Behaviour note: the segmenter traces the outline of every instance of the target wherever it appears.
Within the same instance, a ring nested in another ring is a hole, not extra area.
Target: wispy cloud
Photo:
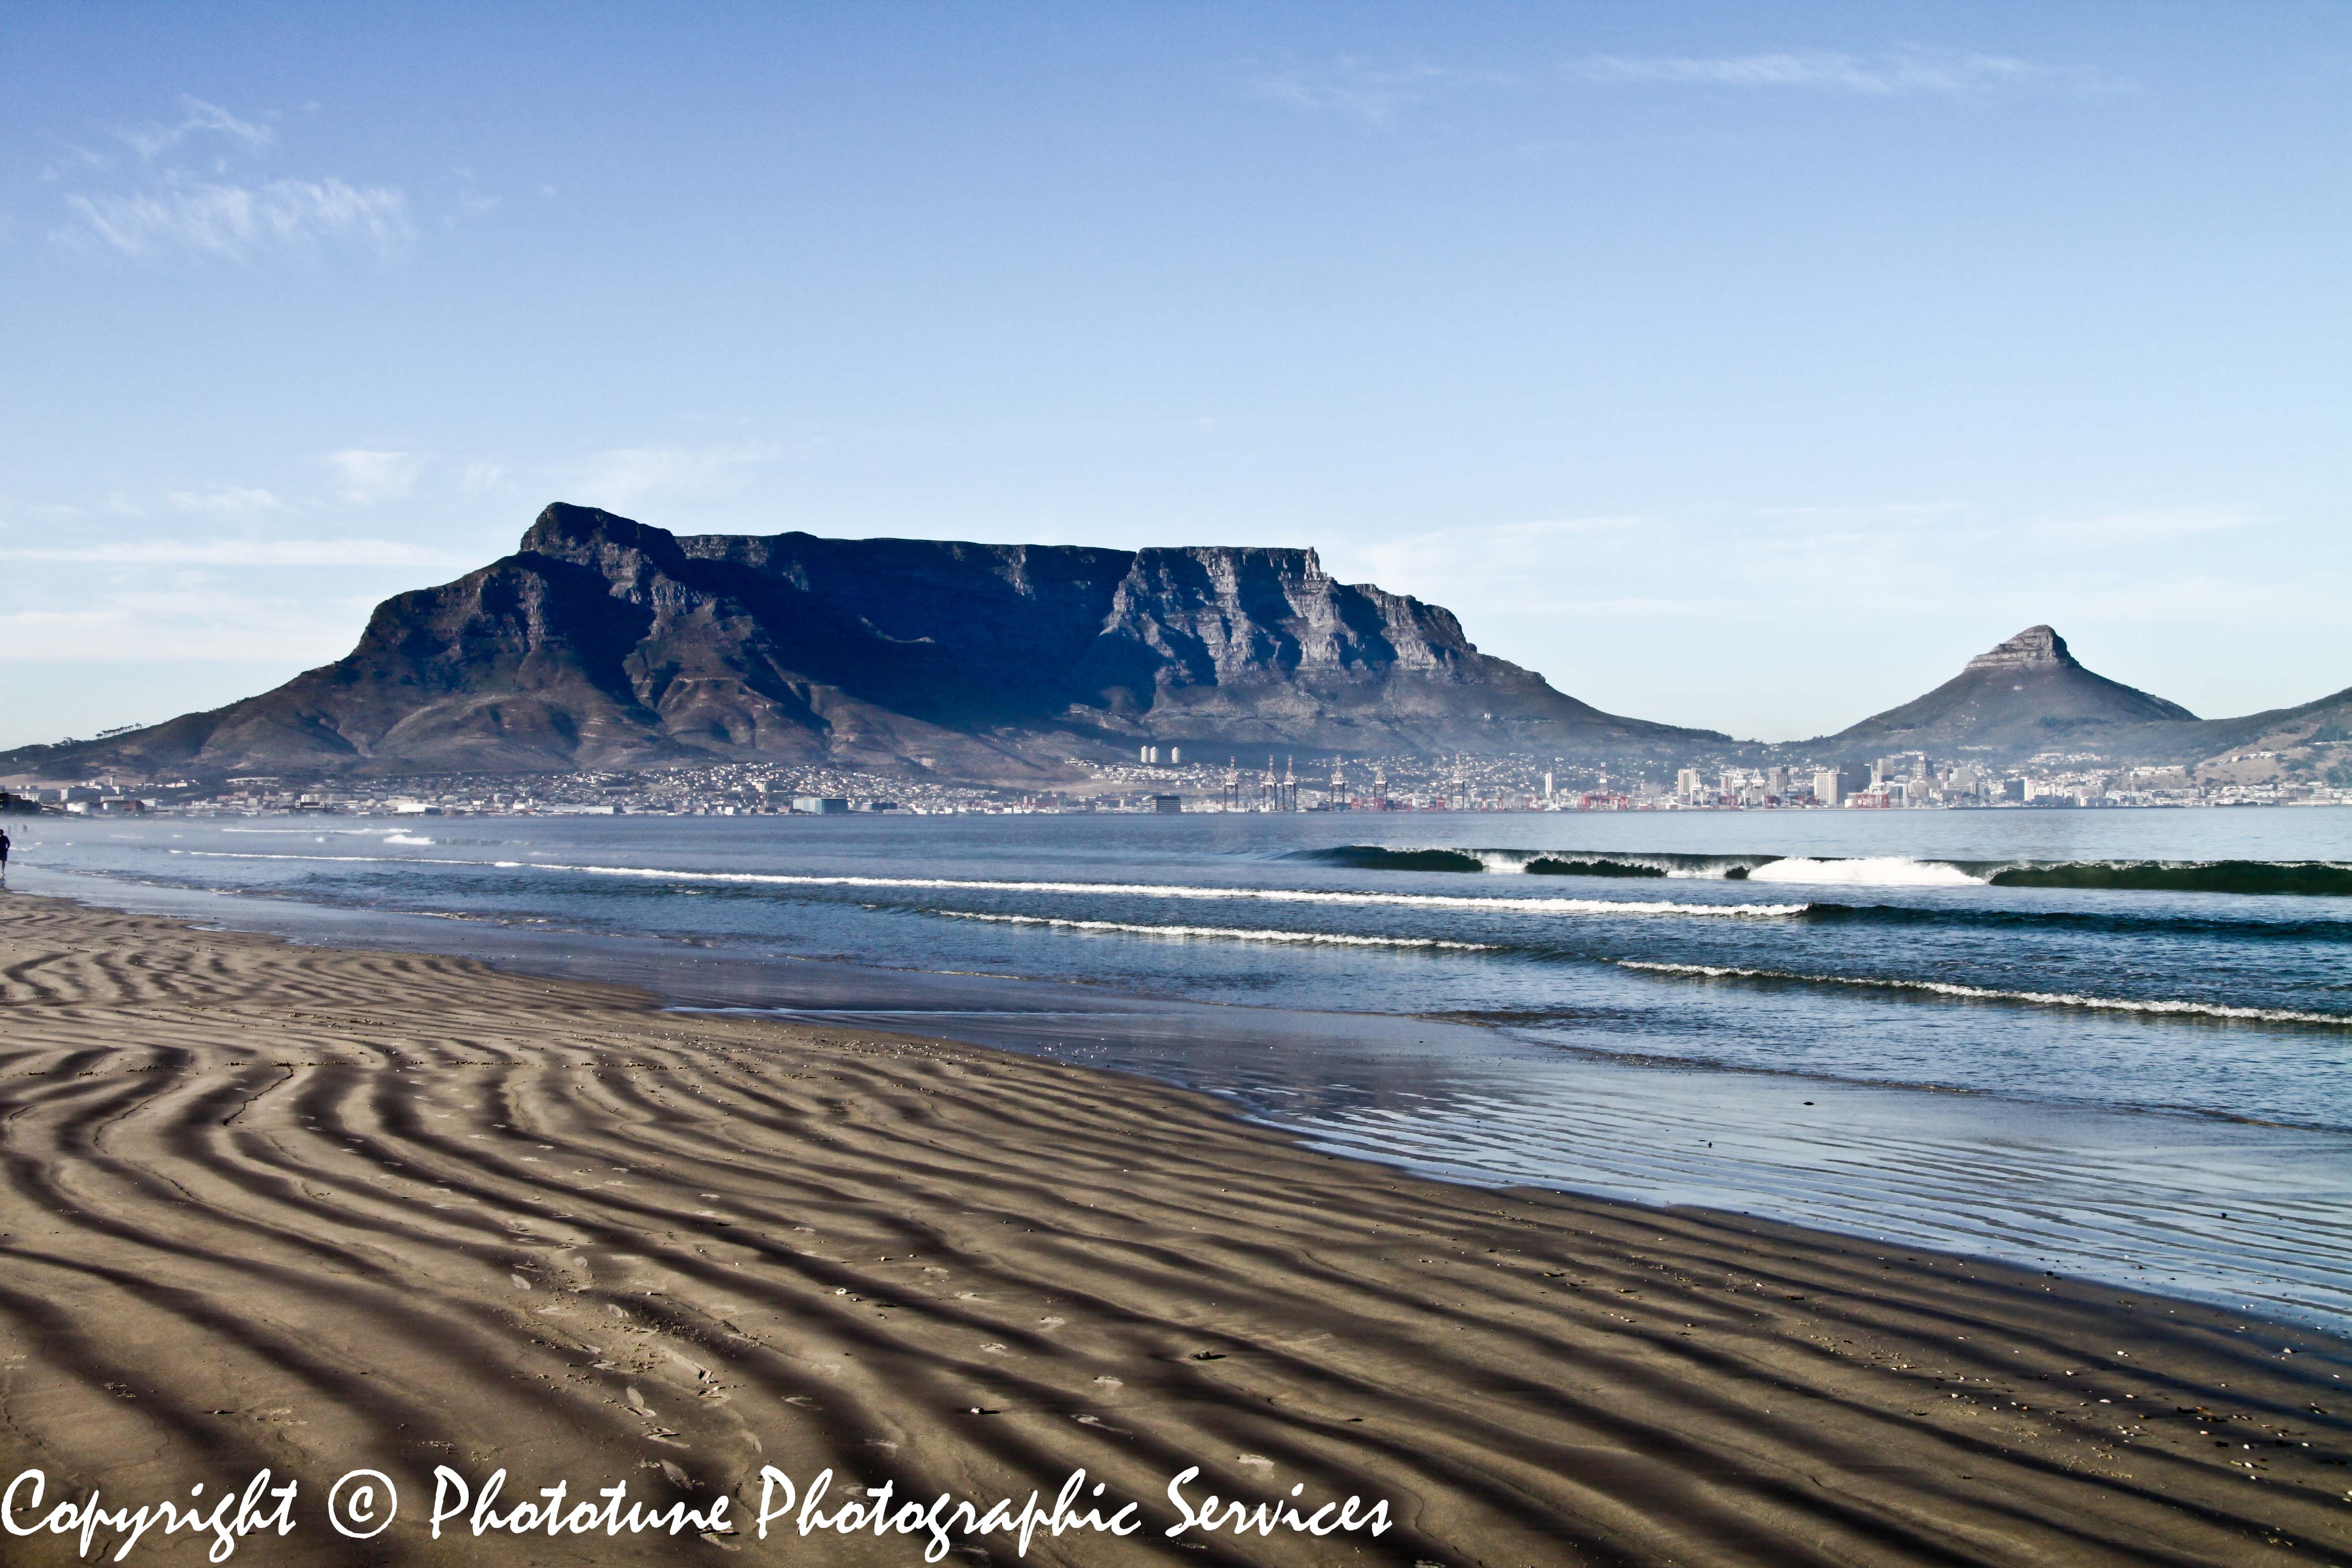
[[[2258,509],[2228,503],[2022,507],[1950,498],[1786,506],[1668,516],[1452,527],[1377,540],[1352,531],[1325,550],[1336,570],[1365,570],[1384,587],[1446,605],[1486,651],[1541,671],[1563,689],[1607,710],[1784,740],[1827,733],[1946,680],[1968,656],[2037,621],[2057,624],[2095,668],[2214,713],[2299,699],[2308,690],[2272,689],[2260,701],[2200,691],[2195,658],[2163,658],[2183,624],[2274,639],[2280,627],[2328,625],[2327,596],[2344,597],[2347,574],[2332,562],[2299,561],[2284,579]]]
[[[2247,509],[2229,506],[2189,506],[2065,515],[2048,515],[2023,520],[2016,530],[2027,544],[2046,551],[2102,550],[2116,546],[2144,546],[2221,531],[2248,527],[2257,521]]]
[[[0,560],[121,565],[237,567],[438,567],[477,564],[467,558],[404,542],[376,540],[142,540],[72,545],[0,547]]]
[[[425,465],[417,454],[400,451],[354,448],[332,453],[322,460],[336,476],[341,499],[355,505],[368,505],[406,495],[414,487]]]
[[[456,205],[465,215],[479,216],[494,210],[500,203],[500,197],[482,191],[476,185],[474,171],[467,168],[457,168],[450,171],[456,182]],[[453,214],[446,221],[454,223],[457,217]]]
[[[1254,95],[1303,112],[1336,113],[1376,129],[1403,110],[1425,101],[1469,79],[1466,72],[1431,64],[1381,66],[1358,58],[1347,57],[1320,68],[1259,74],[1249,79],[1249,89]]]
[[[1563,562],[1609,559],[1630,548],[1643,548],[1653,534],[1649,524],[1635,517],[1603,516],[1449,526],[1383,540],[1349,540],[1318,545],[1336,577],[1370,582],[1386,590],[1440,604],[1465,615],[1525,614],[1540,616],[1558,613],[1559,567]]]
[[[2100,85],[2105,79],[2072,68],[2053,68],[2012,57],[1989,54],[1902,51],[1869,57],[1824,50],[1788,50],[1731,56],[1635,58],[1599,55],[1576,62],[1571,70],[1589,80],[1634,84],[1810,90],[1872,96],[1975,94],[2038,82],[2081,86]]]
[[[331,247],[364,250],[385,258],[404,249],[415,236],[410,200],[402,188],[328,175],[270,178],[238,166],[273,151],[276,131],[204,100],[184,96],[180,118],[113,132],[137,157],[76,148],[44,171],[44,179],[65,184],[66,222],[51,230],[54,240],[72,247],[107,249],[133,259],[187,255],[246,263],[268,253],[310,254]]]
[[[116,133],[149,163],[192,137],[213,134],[226,136],[247,150],[257,152],[268,147],[275,138],[271,128],[240,119],[224,108],[192,96],[182,95],[183,116],[176,123],[150,125],[122,131]]]
[[[269,490],[255,488],[229,487],[211,491],[174,491],[168,498],[173,507],[183,511],[222,514],[248,514],[285,510],[285,503]]]
[[[311,252],[328,245],[355,245],[388,257],[404,249],[413,235],[404,193],[381,185],[354,186],[334,177],[310,181],[284,179],[253,186],[173,177],[144,191],[117,194],[72,194],[66,201],[77,222],[64,237],[95,238],[124,255],[140,258],[172,250],[244,262],[270,248]]]
[[[782,458],[782,450],[764,442],[715,447],[648,447],[616,448],[593,454],[566,482],[583,500],[594,505],[625,504],[650,495],[709,495],[738,492],[752,479],[751,469]]]
[[[39,177],[45,183],[57,183],[75,175],[84,175],[110,167],[115,161],[112,155],[80,146],[70,146],[42,168]]]
[[[363,625],[372,601],[365,597],[308,595],[299,597],[265,596],[208,589],[200,584],[174,584],[168,591],[138,591],[98,595],[68,607],[0,612],[0,659],[34,662],[290,661],[307,666],[333,658],[350,647],[357,626]]]

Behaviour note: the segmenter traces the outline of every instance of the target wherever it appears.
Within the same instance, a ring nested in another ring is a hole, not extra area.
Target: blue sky
[[[1612,710],[1775,740],[1822,732],[1916,694],[2022,626],[2054,623],[2092,667],[2215,716],[2300,701],[2352,683],[2347,454],[2352,450],[2352,13],[2341,5],[1685,5],[55,6],[0,10],[0,744],[58,738],[232,700],[349,650],[373,601],[490,560],[552,499],[602,505],[679,531],[809,531],[1118,544],[1311,543],[1339,574],[1451,605],[1480,644]]]

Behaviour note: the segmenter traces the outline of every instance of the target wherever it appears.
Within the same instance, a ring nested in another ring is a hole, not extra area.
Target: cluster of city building
[[[0,809],[102,816],[163,812],[200,816],[295,812],[365,815],[805,815],[1130,812],[1134,813],[1447,812],[1740,809],[1879,809],[2352,804],[2352,789],[2320,778],[2246,784],[2179,767],[2119,767],[2089,754],[2047,754],[2018,768],[1909,752],[1863,763],[1685,766],[1668,773],[1528,756],[1404,755],[1350,759],[1269,753],[1257,758],[1188,759],[1181,746],[1143,747],[1133,763],[1090,764],[1084,781],[1050,790],[960,785],[924,776],[813,765],[743,763],[524,775],[449,775],[387,781],[316,781],[249,773],[210,784],[186,778],[100,778],[0,791]]]
[[[2088,753],[2048,753],[2017,768],[1908,752],[1863,763],[1690,766],[1654,775],[1619,764],[1579,764],[1531,757],[1405,756],[1350,760],[1267,756],[1260,768],[1230,757],[1221,764],[1187,764],[1172,747],[1167,760],[1099,770],[1107,781],[1136,791],[1126,808],[1202,811],[1537,811],[1751,809],[1877,809],[2352,804],[2352,788],[2321,779],[2245,784],[2174,766],[2119,766]]]
[[[2179,766],[2118,766],[2093,753],[2045,753],[2019,767],[2002,767],[1967,759],[1937,760],[1916,750],[1861,763],[1731,769],[1710,773],[1689,767],[1677,773],[1670,803],[1686,808],[1832,808],[1862,809],[2280,805],[2352,805],[2352,790],[2320,780],[2244,784],[2220,777],[2199,778],[2195,770]]]
[[[750,763],[626,772],[592,770],[561,774],[458,774],[379,781],[312,781],[266,774],[235,775],[213,786],[187,779],[134,780],[108,775],[76,784],[25,788],[18,798],[45,811],[96,815],[153,812],[204,816],[294,811],[379,816],[533,815],[581,816],[815,814],[986,809],[1002,804],[1004,792],[829,768],[778,768]]]

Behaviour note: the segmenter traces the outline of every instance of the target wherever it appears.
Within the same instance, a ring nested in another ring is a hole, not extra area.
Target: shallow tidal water
[[[271,818],[26,823],[12,885],[318,940],[422,947],[641,984],[682,1005],[750,1007],[909,1029],[1149,1074],[1229,1098],[1241,1111],[1329,1148],[1465,1181],[1531,1183],[1654,1203],[1705,1205],[2182,1294],[2340,1332],[2352,1327],[2352,810],[781,818]]]

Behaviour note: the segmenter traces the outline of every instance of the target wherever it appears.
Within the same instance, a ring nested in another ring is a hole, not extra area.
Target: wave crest
[[[1479,952],[1499,951],[1495,944],[1432,939],[1138,922],[1124,922],[929,909],[923,912],[951,918],[995,923],[1160,937],[1211,938],[1280,943]]]
[[[1982,886],[2087,890],[2208,892],[2244,895],[2352,897],[2352,864],[2320,860],[1974,860],[1926,858],[1732,855],[1479,847],[1471,848],[1351,845],[1289,852],[1279,858],[1373,871],[1519,874],[1627,879],[1711,879],[1815,886],[1958,887]]]
[[[1612,961],[1625,970],[1711,979],[1722,978],[1923,993],[1958,998],[2149,1015],[2199,1016],[2230,1020],[2313,1024],[2352,1028],[2352,1015],[2346,1015],[2161,999],[2148,1000],[1982,987],[1950,982],[1851,976],[1717,965],[1622,959]]]

